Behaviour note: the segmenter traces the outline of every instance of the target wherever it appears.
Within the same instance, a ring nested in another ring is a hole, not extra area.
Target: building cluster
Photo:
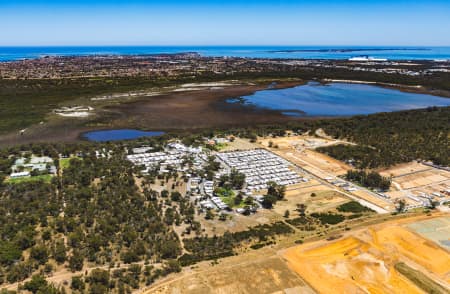
[[[218,153],[217,156],[230,170],[234,169],[245,175],[246,186],[247,192],[263,190],[267,188],[267,183],[274,182],[280,185],[290,185],[309,180],[305,178],[301,178],[293,169],[293,166],[286,160],[264,149],[252,150]]]
[[[49,56],[37,59],[31,59],[8,62],[0,62],[0,78],[7,79],[49,79],[87,77],[163,77],[200,75],[204,73],[224,74],[228,75],[236,73],[283,72],[305,70],[313,70],[317,68],[329,68],[409,75],[422,75],[450,71],[450,63],[446,61],[425,61],[403,62],[379,60],[321,60],[289,59],[248,58],[228,57],[203,57],[196,53],[188,53],[174,54],[107,56],[71,56],[67,57]]]
[[[45,156],[41,157],[33,156],[29,158],[23,157],[16,160],[14,164],[11,168],[10,178],[15,179],[13,178],[18,178],[29,177],[33,175],[42,174],[56,174],[57,170],[53,160],[49,157]]]
[[[168,144],[164,151],[151,152],[151,148],[145,147],[132,149],[134,154],[127,155],[127,159],[135,165],[145,167],[142,171],[145,174],[157,167],[159,167],[161,172],[165,172],[169,166],[175,168],[179,171],[186,171],[187,167],[183,167],[183,162],[188,158],[192,159],[193,168],[201,168],[206,158],[206,155],[202,153],[202,149],[199,147],[188,147],[182,144],[175,142]]]

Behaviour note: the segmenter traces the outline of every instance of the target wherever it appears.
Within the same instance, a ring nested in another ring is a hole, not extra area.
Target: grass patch
[[[226,204],[231,208],[241,208],[245,206],[245,205],[244,201],[241,201],[238,203],[235,202],[236,196],[235,192],[233,190],[222,188],[218,188],[215,190],[215,194]]]
[[[59,161],[60,168],[63,170],[70,167],[70,161],[73,159],[81,160],[81,158],[77,157],[71,157],[69,158],[61,158]]]
[[[423,290],[427,293],[450,293],[445,288],[428,277],[421,272],[414,269],[402,262],[395,264],[395,269],[407,278],[417,286]]]
[[[6,180],[5,182],[9,184],[17,184],[21,183],[28,182],[42,181],[46,183],[50,183],[53,177],[53,175],[48,174],[46,175],[42,175],[29,177],[17,178],[11,179],[11,178]]]

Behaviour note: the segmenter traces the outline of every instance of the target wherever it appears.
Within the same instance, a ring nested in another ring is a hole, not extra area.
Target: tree
[[[161,252],[161,257],[165,259],[174,258],[176,258],[181,252],[180,244],[179,244],[178,240],[168,240],[162,245]]]
[[[270,182],[266,185],[268,185],[268,190],[267,194],[270,195],[271,195],[277,198],[277,200],[281,200],[284,198],[286,189],[285,186],[276,184],[275,182]]]
[[[289,218],[290,212],[289,214],[289,210],[286,210],[284,214],[285,219],[286,218]]]
[[[279,200],[281,200],[284,198],[286,189],[285,186],[279,185],[274,182],[270,182],[266,185],[268,185],[268,191],[266,195],[264,196],[262,204],[264,208],[272,208],[275,203]]]
[[[231,171],[229,179],[233,188],[238,189],[242,189],[242,188],[245,183],[245,178],[246,178],[245,174],[239,172],[235,169],[233,168]]]
[[[30,253],[30,257],[34,259],[40,263],[40,264],[44,264],[47,262],[48,258],[48,251],[46,246],[44,245],[38,245],[33,247],[32,246]]]
[[[45,291],[48,285],[48,283],[45,278],[41,275],[33,275],[31,280],[25,283],[24,285],[24,289],[29,291],[33,293],[38,293],[39,290],[40,292],[41,293],[48,293]]]
[[[71,285],[71,289],[80,291],[80,292],[84,290],[85,288],[85,283],[82,277],[80,276],[73,276],[72,278]]]
[[[42,239],[46,241],[49,241],[51,238],[51,231],[49,230],[44,230],[42,233]]]
[[[98,285],[102,285],[106,287],[108,287],[110,278],[109,272],[101,269],[93,269],[87,279],[90,285],[96,284]]]
[[[303,217],[306,215],[306,210],[307,206],[303,203],[299,204],[297,204],[297,210],[302,218]]]
[[[271,209],[276,202],[277,202],[277,198],[275,196],[267,194],[268,195],[265,195],[262,202],[262,206],[267,209]]]
[[[172,260],[168,260],[164,265],[164,270],[167,274],[170,273],[174,272],[176,273],[180,272],[182,268],[181,267],[180,263],[175,259],[170,259]]]
[[[406,203],[404,199],[402,199],[398,201],[396,208],[397,212],[401,213],[404,212],[406,205]]]
[[[19,260],[22,255],[22,251],[13,244],[8,242],[4,242],[0,241],[0,264],[3,265],[10,265],[16,261]]]
[[[235,196],[234,200],[234,204],[237,205],[238,205],[243,201],[243,197],[241,193],[239,193],[239,194]]]
[[[83,256],[80,251],[76,250],[74,250],[72,255],[69,259],[69,267],[72,272],[78,271],[82,270],[83,266],[84,259]]]
[[[176,192],[172,192],[171,195],[171,200],[176,202],[180,201],[182,197],[180,193],[175,191]]]
[[[245,204],[250,206],[253,205],[254,201],[253,197],[249,196],[248,195],[244,201]]]
[[[214,219],[214,212],[213,214],[212,210],[208,209],[206,212],[205,217],[205,219],[209,220]]]

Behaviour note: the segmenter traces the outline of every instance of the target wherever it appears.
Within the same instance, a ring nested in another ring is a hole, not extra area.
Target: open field
[[[47,174],[49,175],[43,175],[28,177],[14,178],[10,178],[5,181],[6,182],[12,184],[16,184],[20,183],[29,182],[42,181],[48,183],[52,180],[53,176],[54,175]]]
[[[397,221],[373,226],[351,233],[344,238],[334,242],[320,241],[291,248],[285,251],[283,255],[291,267],[295,271],[320,293],[361,293],[365,292],[378,293],[425,293],[416,284],[398,272],[394,266],[399,262],[403,262],[446,287],[450,287],[450,253],[436,244],[410,231],[403,225],[406,221]]]
[[[202,270],[204,266],[200,265],[200,269],[196,269],[192,272],[187,272],[179,278],[166,284],[165,283],[142,293],[156,293],[160,294],[179,293],[195,294],[212,293],[228,294],[229,293],[246,293],[250,294],[257,293],[314,293],[295,273],[290,270],[280,257],[275,255],[273,251],[265,249],[254,252],[244,260],[239,257],[233,257],[214,267],[208,267]]]
[[[251,143],[249,140],[240,138],[235,138],[234,141],[230,142],[227,142],[225,147],[220,150],[221,151],[223,152],[241,150],[248,150],[253,149],[261,147],[255,143]]]
[[[391,167],[387,169],[381,170],[380,173],[382,176],[389,177],[396,177],[401,176],[407,174],[414,173],[422,171],[431,169],[431,167],[422,164],[417,162],[408,162],[410,163],[399,164]]]
[[[324,143],[331,144],[337,140],[322,138],[318,139],[313,137],[305,136],[292,136],[294,137],[274,138],[266,138],[258,140],[262,146],[270,150],[276,154],[282,157],[316,177],[322,180],[323,186],[330,190],[340,191],[345,195],[359,200],[362,204],[367,206],[371,205],[371,208],[383,213],[396,210],[394,204],[384,200],[365,189],[360,186],[356,191],[350,192],[346,192],[341,188],[330,183],[329,179],[344,175],[347,171],[352,169],[352,167],[327,155],[326,155],[307,148],[311,147],[299,147],[299,144],[308,145],[320,145]],[[269,147],[269,141],[272,141],[273,147]]]
[[[314,151],[308,148],[313,148],[332,145],[343,142],[335,140],[320,139],[312,137],[302,136],[294,136],[294,137],[266,138],[258,140],[264,147],[268,148],[270,142],[279,148],[271,148],[272,151],[304,168],[312,173],[317,173],[321,176],[321,171],[332,174],[336,176],[344,174],[352,167],[340,161],[318,152]]]
[[[310,185],[295,189],[288,188],[286,192],[285,200],[277,202],[277,204],[273,210],[282,216],[287,209],[291,212],[296,209],[296,204],[302,203],[306,205],[308,213],[319,212],[326,212],[333,209],[342,204],[350,201],[350,199],[338,192],[330,189],[330,188],[321,184],[314,180],[313,180],[308,183]],[[315,196],[310,196],[313,192]]]
[[[413,174],[395,177],[394,180],[403,189],[409,189],[440,183],[446,181],[450,181],[450,172],[445,171],[432,168],[434,169],[418,172]]]
[[[424,196],[433,198],[434,201],[441,203],[445,203],[446,201],[450,201],[450,195],[445,195],[444,191],[450,189],[450,172],[432,167],[416,162],[411,162],[409,163],[401,164],[381,171],[380,174],[392,177],[392,184],[389,192],[385,193],[388,196],[394,201],[400,199],[404,199],[409,205],[417,205],[417,202],[414,197],[422,197]],[[412,196],[413,198],[408,198],[408,196]]]
[[[363,267],[367,267],[366,271],[358,272],[354,275],[355,280],[361,276],[376,280],[385,291],[380,291],[374,286],[370,289],[374,293],[396,293],[389,284],[385,285],[385,276],[392,277],[390,281],[395,283],[395,290],[400,293],[425,293],[415,284],[395,270],[394,266],[399,262],[406,262],[409,266],[419,270],[421,274],[445,284],[442,278],[442,273],[448,262],[448,252],[434,244],[406,230],[403,226],[418,221],[433,219],[444,214],[439,214],[430,217],[422,214],[402,215],[392,215],[386,216],[374,214],[369,222],[362,221],[349,224],[350,228],[359,228],[355,231],[347,232],[341,228],[337,231],[330,231],[324,236],[317,236],[312,233],[304,239],[305,245],[292,247],[304,233],[297,233],[285,238],[281,239],[275,244],[256,250],[247,250],[238,255],[221,259],[216,263],[212,261],[205,261],[184,269],[181,273],[171,275],[151,286],[138,292],[147,294],[154,293],[286,293],[367,293],[356,287],[355,282],[351,277],[343,278],[331,276],[320,264],[321,258],[333,260],[342,259],[339,265],[338,270],[346,269],[346,259],[354,258],[353,267],[355,271]],[[291,265],[291,261],[286,262],[286,253],[291,251],[296,252],[300,248],[317,250],[318,254],[309,256],[309,260],[298,263],[298,267],[306,271],[310,271],[316,283],[328,285],[327,291],[322,291],[305,276],[301,276],[299,270]],[[438,258],[436,274],[427,270],[427,262],[431,258]],[[424,266],[405,257],[405,250],[397,248],[402,246],[411,251],[413,256],[417,256],[419,261],[423,261]],[[326,241],[325,237],[342,236],[336,241]],[[396,229],[377,233],[392,226]],[[423,254],[424,250],[431,252],[429,256]],[[416,249],[411,249],[415,244],[419,244]],[[336,243],[335,248],[327,247]],[[345,255],[349,251],[353,256]],[[370,224],[370,229],[365,228]],[[382,261],[374,260],[375,257]],[[339,252],[333,252],[337,248]],[[337,280],[338,284],[332,284]]]
[[[392,186],[397,189],[406,190],[428,186],[435,184],[447,183],[450,187],[450,172],[432,167],[420,163],[414,162],[409,163],[400,165],[381,171],[380,174],[384,176],[392,176],[394,185]]]
[[[200,215],[196,215],[196,220],[201,223],[204,234],[208,234],[209,236],[218,235],[223,235],[226,231],[231,232],[237,232],[246,230],[250,227],[252,227],[263,224],[268,224],[282,219],[282,216],[270,210],[259,210],[258,213],[247,216],[241,214],[236,212],[228,213],[226,222],[219,220],[217,215],[213,220],[205,220],[205,214]],[[186,235],[183,237],[190,238],[196,237],[195,236],[194,232],[189,235]]]
[[[311,150],[304,150],[300,151],[295,149],[272,149],[273,152],[283,157],[299,166],[309,172],[321,178],[325,178],[331,176],[337,176],[345,174],[351,167],[343,163],[324,154],[319,153]]]

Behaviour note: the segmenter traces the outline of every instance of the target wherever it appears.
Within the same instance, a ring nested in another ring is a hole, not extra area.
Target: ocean
[[[391,60],[450,60],[450,47],[413,47],[397,46],[399,47],[379,46],[277,46],[90,46],[68,47],[59,46],[61,47],[0,47],[0,61],[10,61],[39,58],[45,56],[75,56],[98,55],[135,55],[169,53],[192,52],[196,52],[203,56],[223,57],[221,56],[233,57],[264,58],[275,58],[286,59],[290,58],[313,59],[346,59],[357,56],[366,55],[378,58],[385,58]]]

